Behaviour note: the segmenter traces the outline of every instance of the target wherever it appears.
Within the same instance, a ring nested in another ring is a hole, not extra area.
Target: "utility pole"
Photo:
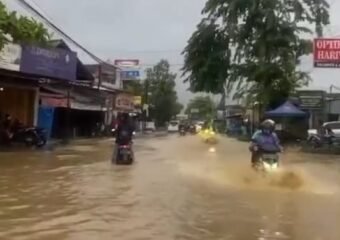
[[[142,106],[143,106],[143,124],[143,128],[144,132],[146,128],[146,123],[148,119],[149,115],[148,113],[149,109],[149,80],[147,79],[145,79],[144,88],[144,98]]]
[[[64,129],[64,137],[63,142],[64,144],[68,144],[70,142],[71,132],[71,86],[69,83],[67,86],[67,100],[66,117],[66,129]]]
[[[227,93],[226,86],[224,86],[223,89],[222,95],[222,99],[221,101],[223,105],[222,107],[223,107],[222,111],[223,121],[223,125],[224,131],[223,129],[224,133],[226,131],[227,123],[227,118],[226,105],[226,101]]]

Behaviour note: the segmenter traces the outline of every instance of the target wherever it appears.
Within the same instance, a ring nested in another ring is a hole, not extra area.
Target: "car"
[[[179,130],[179,121],[170,121],[169,125],[168,126],[168,132],[178,132]]]

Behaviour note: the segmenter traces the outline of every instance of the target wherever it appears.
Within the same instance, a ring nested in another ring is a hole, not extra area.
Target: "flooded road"
[[[0,239],[31,240],[91,240],[95,239],[106,240],[116,239],[131,240],[161,239],[166,240],[201,240],[205,239],[218,240],[279,240],[283,239],[304,240],[340,240],[340,157],[322,156],[297,153],[292,150],[283,154],[283,169],[281,173],[265,178],[255,175],[249,168],[249,155],[246,144],[230,139],[221,139],[214,153],[208,151],[209,147],[197,137],[188,136],[184,137],[170,136],[162,138],[136,140],[135,149],[137,160],[136,165],[124,167],[112,166],[110,162],[112,148],[111,141],[99,141],[81,142],[71,146],[58,148],[52,151],[40,152],[0,153]]]

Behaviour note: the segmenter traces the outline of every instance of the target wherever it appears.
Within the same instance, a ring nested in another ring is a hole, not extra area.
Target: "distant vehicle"
[[[179,132],[180,132],[180,136],[185,136],[186,134],[186,132],[184,128],[181,128]]]
[[[178,132],[179,130],[179,121],[170,121],[168,128],[168,132]]]
[[[202,121],[198,121],[200,122],[196,122],[195,127],[196,125],[196,132],[200,132],[204,124],[204,122]]]
[[[156,130],[155,123],[156,122],[151,121],[150,122],[146,122],[146,125],[145,130],[148,131],[152,131],[152,132]]]
[[[190,124],[189,129],[188,129],[191,134],[196,134],[197,132],[196,126],[194,124]]]

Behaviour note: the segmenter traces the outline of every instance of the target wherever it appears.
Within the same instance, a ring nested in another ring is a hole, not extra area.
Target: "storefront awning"
[[[43,106],[60,107],[67,108],[68,104],[68,94],[66,89],[57,89],[50,87],[44,87],[41,92],[40,95],[41,103]],[[82,94],[71,92],[69,102],[71,110],[72,109],[88,111],[106,111],[106,108],[100,103],[95,101],[90,97],[82,95]]]
[[[71,100],[71,101],[70,105],[71,109],[81,110],[92,111],[106,111],[106,108],[101,106],[100,104],[96,104],[84,103],[74,100]]]

